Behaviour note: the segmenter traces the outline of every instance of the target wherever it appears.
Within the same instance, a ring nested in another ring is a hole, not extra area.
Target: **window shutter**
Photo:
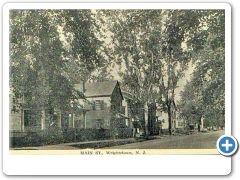
[[[101,110],[104,110],[104,101],[102,100],[101,99],[100,104]]]
[[[93,100],[93,110],[96,110],[95,100],[94,102]]]

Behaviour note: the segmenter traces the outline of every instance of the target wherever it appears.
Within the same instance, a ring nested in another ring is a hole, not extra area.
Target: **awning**
[[[119,113],[116,114],[125,119],[131,119],[129,117],[123,114]]]

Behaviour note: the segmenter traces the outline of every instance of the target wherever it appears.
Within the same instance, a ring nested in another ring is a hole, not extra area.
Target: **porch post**
[[[44,130],[45,130],[45,109],[41,111],[41,129]]]
[[[22,107],[21,110],[21,132],[24,132],[24,111]]]
[[[201,129],[205,128],[204,127],[204,119],[205,118],[201,117]]]
[[[24,120],[25,122],[24,117],[24,110],[23,106],[24,102],[24,93],[21,98],[22,100],[21,104],[22,102],[21,107],[21,132],[24,132],[25,129],[24,124],[25,123]]]
[[[76,114],[72,113],[72,128],[76,127],[75,126],[75,115]]]
[[[61,111],[59,111],[58,123],[58,127],[61,128]]]
[[[72,119],[72,113],[68,114],[68,125],[70,129],[72,126],[72,121],[71,123]]]
[[[86,112],[84,110],[83,114],[84,118],[84,128],[86,129],[87,128],[86,119]]]

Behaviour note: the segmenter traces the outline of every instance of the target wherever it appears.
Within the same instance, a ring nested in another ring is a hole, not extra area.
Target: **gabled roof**
[[[139,97],[137,97],[125,90],[122,90],[122,92],[124,99],[132,101],[139,102],[141,101]]]
[[[132,99],[130,100],[134,99],[133,95],[130,93],[124,90],[122,90],[123,97],[128,99]]]
[[[119,85],[118,81],[106,81],[102,82],[98,82],[86,83],[85,86],[85,91],[84,93],[86,97],[92,97],[111,96],[117,84]],[[82,92],[83,92],[83,85],[82,83],[80,84],[76,84],[75,87],[78,90]],[[121,90],[120,91],[121,93]]]

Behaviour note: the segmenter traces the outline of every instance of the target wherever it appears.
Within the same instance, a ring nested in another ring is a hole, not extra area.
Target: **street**
[[[223,130],[219,130],[219,131],[208,132],[189,135],[175,136],[167,136],[160,138],[162,139],[157,139],[146,141],[128,144],[117,146],[109,147],[107,148],[116,149],[215,149],[216,147],[216,143],[219,137],[225,134]]]
[[[182,136],[177,135],[169,136],[167,135],[162,137],[156,136],[151,140],[137,140],[133,138],[123,139],[91,141],[83,142],[76,142],[57,144],[53,145],[49,145],[34,147],[11,148],[14,150],[74,150],[90,148],[91,149],[148,149],[215,149],[217,140],[221,136],[225,134],[223,130],[218,131],[213,131],[188,135],[180,135]]]

